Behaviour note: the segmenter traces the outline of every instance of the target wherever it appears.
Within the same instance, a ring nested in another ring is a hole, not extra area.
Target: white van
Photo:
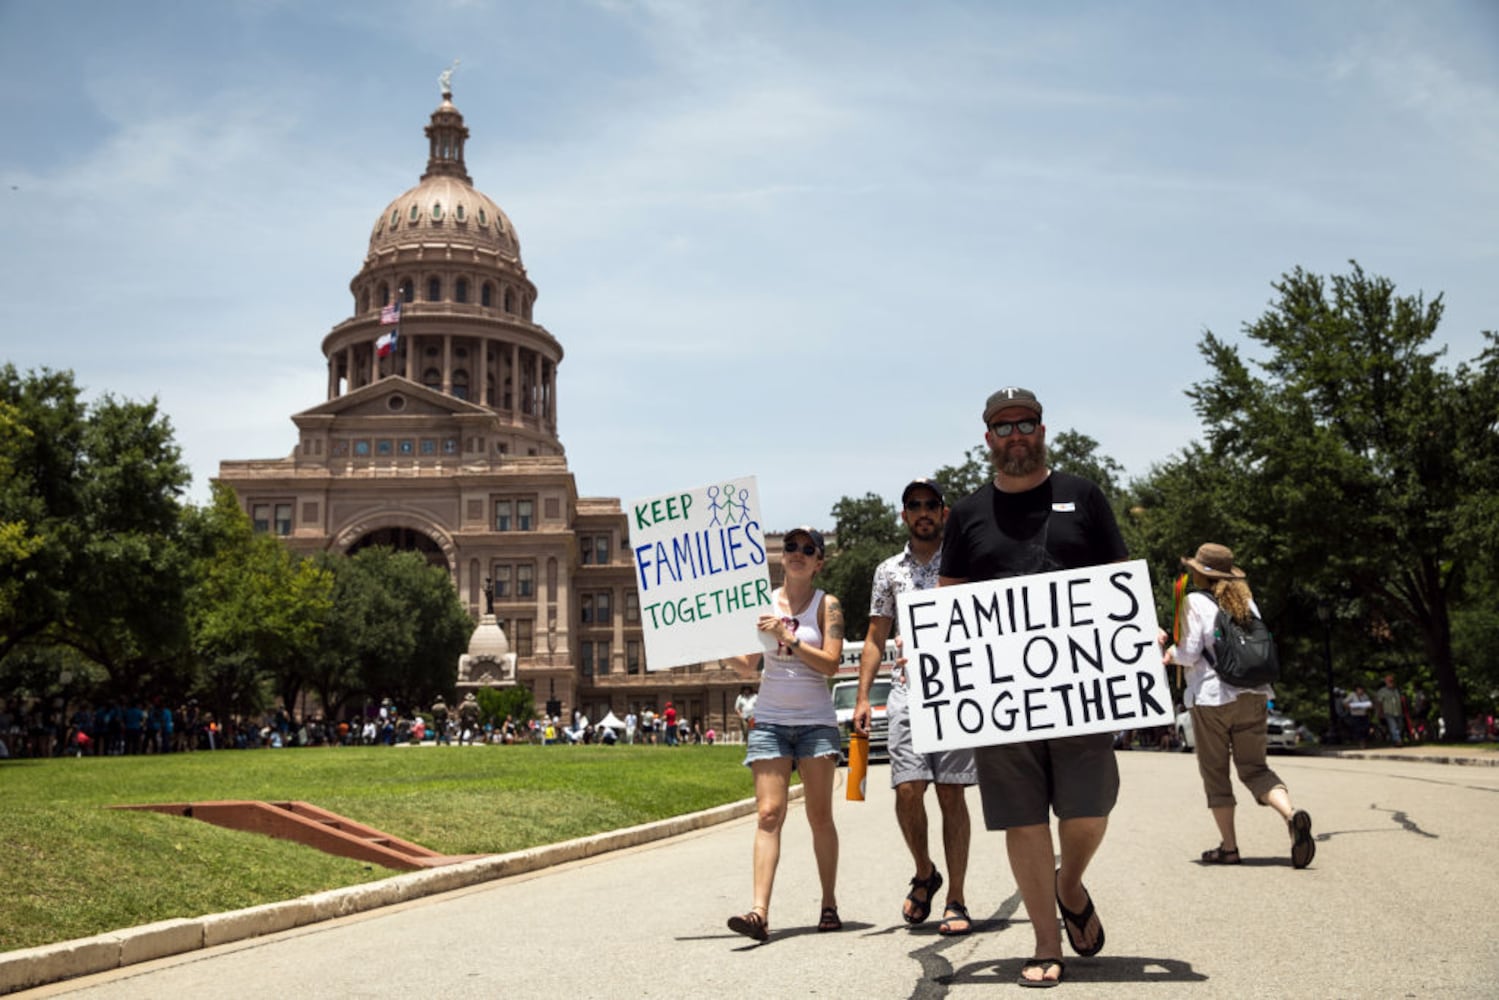
[[[837,679],[833,685],[832,695],[840,736],[842,762],[846,762],[858,687],[858,672],[863,643],[845,643],[838,675],[848,679]],[[870,690],[871,715],[870,732],[870,759],[887,759],[888,728],[886,717],[886,706],[891,684],[890,671],[896,661],[896,645],[893,639],[886,642],[883,658]]]

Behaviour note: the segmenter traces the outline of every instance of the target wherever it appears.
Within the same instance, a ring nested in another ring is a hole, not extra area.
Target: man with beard
[[[944,878],[929,855],[925,790],[934,782],[943,820],[943,847],[950,880],[939,934],[966,935],[973,929],[965,903],[964,890],[970,838],[970,820],[964,792],[977,781],[972,750],[966,749],[919,755],[912,746],[907,670],[902,660],[892,672],[887,708],[888,748],[898,823],[917,870],[901,912],[906,923],[917,926],[927,919]],[[915,479],[903,489],[901,518],[909,533],[904,551],[882,562],[875,571],[872,588],[869,624],[862,650],[858,692],[852,720],[856,731],[868,735],[871,716],[869,693],[895,620],[898,593],[935,587],[938,579],[938,557],[947,510],[940,487],[933,480]]]
[[[1104,930],[1082,878],[1104,837],[1108,816],[1117,798],[1119,778],[1110,732],[977,748],[975,757],[986,828],[1005,831],[1008,858],[1035,935],[1035,952],[1021,969],[1021,986],[1053,986],[1064,974],[1057,914],[1059,908],[1073,950],[1084,957],[1099,953],[1104,944]],[[994,480],[952,506],[941,549],[940,585],[951,585],[1099,565],[1126,559],[1127,552],[1111,509],[1101,489],[1089,480],[1047,468],[1042,406],[1031,390],[1009,386],[990,395],[984,407],[985,438],[995,470]],[[1052,811],[1057,815],[1061,865],[1053,870],[1055,852],[1049,824]]]

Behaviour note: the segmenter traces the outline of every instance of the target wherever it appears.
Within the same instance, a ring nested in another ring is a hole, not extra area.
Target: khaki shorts
[[[964,749],[924,754],[916,752],[912,741],[908,695],[905,684],[892,684],[887,702],[888,750],[892,788],[909,782],[920,781],[967,786],[977,783],[977,773],[972,749]]]
[[[1060,819],[1108,816],[1118,798],[1119,774],[1113,746],[1113,733],[1104,733],[977,748],[975,754],[986,828],[994,830],[1049,823],[1052,812]]]

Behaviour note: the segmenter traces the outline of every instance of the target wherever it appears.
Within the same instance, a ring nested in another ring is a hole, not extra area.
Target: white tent
[[[604,718],[595,723],[595,728],[607,728],[621,730],[626,728],[625,723],[615,716],[611,709]]]

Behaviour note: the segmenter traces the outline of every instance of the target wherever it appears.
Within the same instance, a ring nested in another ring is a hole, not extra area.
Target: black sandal
[[[1218,847],[1202,852],[1201,857],[1202,862],[1209,864],[1226,865],[1236,865],[1241,864],[1241,857],[1238,849],[1225,849],[1220,843]]]
[[[936,891],[943,885],[943,875],[933,866],[932,872],[927,878],[913,877],[910,881],[911,889],[905,900],[913,904],[912,912],[902,911],[903,920],[910,925],[918,925],[926,921],[930,914]],[[917,891],[925,891],[927,897],[923,900],[917,898]]]
[[[760,942],[766,941],[768,937],[768,929],[765,918],[757,911],[752,909],[744,914],[734,916],[728,919],[727,925],[730,930]]]
[[[841,930],[843,925],[836,908],[831,906],[822,908],[817,926],[817,932],[828,932]]]
[[[939,925],[938,932],[944,936],[961,936],[970,934],[973,929],[972,920],[964,904],[959,901],[948,902],[945,908],[942,921]],[[963,923],[962,927],[953,926],[959,922]]]

